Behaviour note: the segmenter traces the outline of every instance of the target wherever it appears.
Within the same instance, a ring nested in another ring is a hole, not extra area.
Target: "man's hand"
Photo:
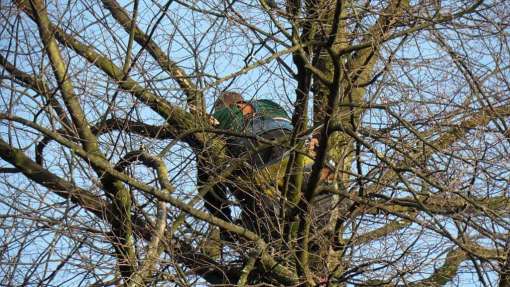
[[[208,115],[208,121],[211,126],[216,127],[221,123],[213,116],[212,115]]]

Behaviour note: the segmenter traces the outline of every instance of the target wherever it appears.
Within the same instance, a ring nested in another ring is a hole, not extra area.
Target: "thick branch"
[[[134,38],[140,46],[144,47],[149,52],[165,71],[166,71],[175,79],[186,95],[188,100],[188,106],[190,107],[190,111],[195,112],[195,111],[202,115],[205,114],[205,106],[203,94],[201,92],[191,81],[189,76],[173,61],[168,56],[149,36],[139,29],[137,25],[132,23],[132,20],[126,11],[114,0],[102,0],[104,5],[112,14],[115,19],[122,25],[126,32],[130,32],[132,26],[134,29]]]
[[[94,134],[99,135],[113,131],[118,130],[140,135],[141,136],[156,139],[169,139],[174,137],[173,130],[170,125],[162,125],[160,126],[147,124],[139,121],[133,121],[126,119],[110,118],[102,123],[101,125],[96,125],[92,126],[92,130]]]
[[[73,86],[67,72],[67,67],[61,55],[60,50],[55,39],[49,19],[46,11],[45,4],[40,0],[31,0],[32,13],[31,14],[39,29],[40,35],[43,42],[49,58],[56,78],[59,84],[63,99],[74,123],[78,130],[79,135],[85,150],[89,154],[95,155],[101,161],[107,161],[100,151],[96,136],[93,134],[80,103],[73,90]],[[131,223],[131,198],[129,192],[120,181],[105,174],[101,179],[103,186],[113,197],[113,207],[115,216],[111,218],[112,229],[115,235],[113,246],[116,248],[121,272],[124,278],[129,278],[135,269],[136,263],[136,254]],[[101,175],[103,170],[97,165],[93,163],[94,170]]]
[[[168,125],[157,126],[151,125],[136,121],[132,121],[127,119],[123,119],[111,118],[97,125],[92,126],[91,129],[94,135],[99,136],[105,133],[118,130],[136,134],[146,137],[158,139],[166,139],[173,138],[172,128]],[[42,166],[43,161],[43,152],[48,143],[53,139],[49,137],[45,137],[36,145],[36,162]],[[67,133],[62,130],[57,131],[67,138]]]
[[[463,261],[467,259],[467,253],[462,250],[462,249],[458,248],[452,250],[448,252],[444,263],[440,267],[435,269],[434,273],[429,277],[423,280],[416,282],[411,283],[408,285],[414,287],[437,286],[444,286],[456,276],[460,265]]]
[[[99,148],[95,137],[92,133],[89,125],[77,97],[74,93],[72,84],[67,73],[67,67],[63,59],[51,29],[50,22],[43,2],[39,0],[30,1],[32,8],[32,14],[37,25],[42,42],[43,42],[52,67],[65,103],[73,122],[77,128],[81,139],[85,148],[88,152],[99,153]]]
[[[80,188],[69,182],[64,180],[40,166],[33,161],[24,154],[23,151],[12,147],[7,143],[0,139],[0,157],[14,166],[28,178],[33,181],[47,188],[52,190],[58,195],[64,198],[69,199],[74,203],[102,218],[104,218],[105,214],[110,218],[112,217],[110,205],[105,202],[95,195],[87,191]]]

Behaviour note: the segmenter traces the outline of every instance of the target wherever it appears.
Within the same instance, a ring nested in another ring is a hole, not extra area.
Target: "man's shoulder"
[[[287,113],[283,107],[274,101],[269,99],[259,99],[249,102],[254,106],[256,113],[263,114],[261,115],[272,117],[278,117],[289,118],[288,114]]]

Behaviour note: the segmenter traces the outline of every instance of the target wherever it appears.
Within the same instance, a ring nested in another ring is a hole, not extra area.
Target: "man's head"
[[[224,92],[217,100],[215,103],[214,108],[217,111],[225,107],[229,107],[230,108],[236,106],[242,113],[245,118],[252,116],[255,111],[253,106],[249,103],[244,101],[243,97],[239,93],[233,92]]]
[[[243,102],[243,98],[239,93],[235,92],[223,92],[220,96],[216,101],[214,105],[214,109],[216,110],[220,109],[224,107],[231,107],[231,106],[236,104],[239,102]]]

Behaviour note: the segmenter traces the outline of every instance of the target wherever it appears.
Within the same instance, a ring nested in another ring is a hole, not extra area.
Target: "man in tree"
[[[270,218],[274,219],[278,211],[278,202],[274,195],[278,190],[279,180],[283,177],[285,170],[285,163],[284,158],[287,153],[285,142],[292,132],[293,128],[290,120],[284,109],[274,102],[267,99],[247,101],[237,92],[225,92],[215,101],[213,117],[217,120],[217,127],[229,134],[226,138],[229,154],[235,159],[239,159],[239,167],[232,177],[236,180],[214,186],[214,191],[205,195],[205,206],[212,213],[227,220],[232,220],[230,206],[227,196],[227,189],[236,197],[242,210],[241,222],[252,230],[257,230],[262,234],[267,234],[268,228],[263,227]],[[279,143],[270,145],[269,141]],[[247,189],[246,185],[252,187]]]
[[[249,152],[250,164],[259,168],[278,161],[284,154],[286,150],[283,146],[273,146],[257,140],[258,137],[271,141],[283,140],[291,134],[293,127],[290,119],[284,109],[273,101],[265,99],[249,101],[245,101],[239,93],[233,92],[226,92],[217,100],[214,107],[215,111],[213,115],[218,121],[218,127],[225,130],[229,130],[239,134],[228,138],[230,152],[233,156],[237,157]],[[265,144],[267,147],[260,147]]]
[[[237,92],[224,92],[215,103],[213,116],[218,122],[218,127],[231,133],[227,138],[229,152],[233,158],[240,159],[244,164],[235,174],[236,181],[244,188],[237,188],[236,184],[224,185],[215,189],[214,193],[206,196],[206,206],[210,211],[218,216],[231,220],[231,213],[226,194],[226,189],[230,190],[240,202],[243,213],[241,217],[244,225],[265,235],[271,234],[270,230],[276,228],[267,226],[270,222],[274,222],[281,210],[280,196],[284,183],[284,178],[289,158],[288,142],[293,130],[291,121],[285,110],[275,102],[265,99],[247,101]],[[305,175],[310,173],[313,163],[312,156],[318,140],[312,136],[307,146],[307,151],[312,155],[305,157]],[[332,167],[324,167],[321,176],[321,180],[327,179],[332,173]],[[251,186],[248,193],[245,186]]]

